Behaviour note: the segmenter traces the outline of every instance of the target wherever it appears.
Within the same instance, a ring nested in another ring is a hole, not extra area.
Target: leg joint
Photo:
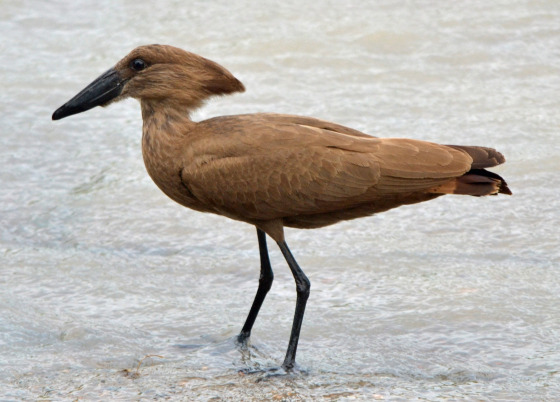
[[[305,296],[305,298],[308,298],[310,293],[311,284],[309,280],[306,276],[301,277],[303,278],[299,278],[296,282],[296,289],[298,296]]]
[[[267,292],[271,289],[274,278],[274,276],[271,271],[267,272],[261,272],[261,274],[259,280],[259,289],[261,289],[266,292]]]

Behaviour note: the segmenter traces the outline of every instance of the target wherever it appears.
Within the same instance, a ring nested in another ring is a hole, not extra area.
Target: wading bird
[[[316,228],[385,211],[403,205],[430,200],[445,194],[461,194],[479,196],[511,193],[501,176],[484,169],[504,163],[504,157],[494,149],[474,146],[443,145],[411,139],[373,137],[347,127],[313,118],[278,114],[252,114],[218,117],[199,122],[191,121],[190,114],[210,97],[244,91],[243,84],[219,64],[175,47],[160,45],[148,45],[136,48],[55,112],[51,118],[56,120],[129,97],[140,100],[143,122],[142,149],[146,168],[153,181],[169,197],[183,206],[199,211],[214,213],[254,225],[257,231],[261,262],[259,286],[249,314],[238,338],[239,342],[246,344],[258,312],[273,281],[266,242],[266,234],[276,241],[295,279],[297,295],[294,319],[283,368],[290,371],[293,367],[305,308],[310,292],[310,282],[293,257],[284,238],[283,227]]]

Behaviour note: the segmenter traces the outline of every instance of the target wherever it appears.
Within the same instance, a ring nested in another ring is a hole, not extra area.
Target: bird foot
[[[283,367],[271,367],[269,368],[248,368],[239,370],[238,373],[245,375],[251,375],[258,376],[256,382],[266,381],[273,378],[290,376],[291,377],[302,375],[306,375],[309,373],[307,371],[296,368],[286,369]]]
[[[249,339],[249,335],[248,334],[240,333],[235,339],[238,346],[239,346],[243,349],[246,349],[248,346]]]

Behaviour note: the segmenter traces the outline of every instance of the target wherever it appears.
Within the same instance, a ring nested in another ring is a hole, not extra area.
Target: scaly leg
[[[298,265],[285,242],[278,242],[278,244],[293,274],[296,284],[297,297],[296,302],[296,306],[292,328],[288,347],[282,367],[287,371],[291,370],[294,366],[297,347],[306,305],[310,292],[310,281]]]
[[[247,340],[250,336],[253,325],[264,300],[272,285],[274,277],[269,258],[266,241],[266,233],[257,228],[261,266],[260,276],[258,289],[251,308],[245,323],[238,337],[238,341],[242,344],[246,344]]]

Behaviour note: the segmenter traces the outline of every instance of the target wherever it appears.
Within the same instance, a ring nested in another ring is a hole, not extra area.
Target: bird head
[[[164,45],[144,45],[136,48],[114,66],[100,76],[70,100],[53,113],[52,119],[57,120],[68,116],[86,111],[96,106],[106,106],[111,103],[130,97],[134,98],[151,105],[171,105],[176,108],[182,108],[188,112],[198,107],[208,98],[215,95],[222,95],[244,91],[244,85],[226,69],[213,61],[175,47]]]

